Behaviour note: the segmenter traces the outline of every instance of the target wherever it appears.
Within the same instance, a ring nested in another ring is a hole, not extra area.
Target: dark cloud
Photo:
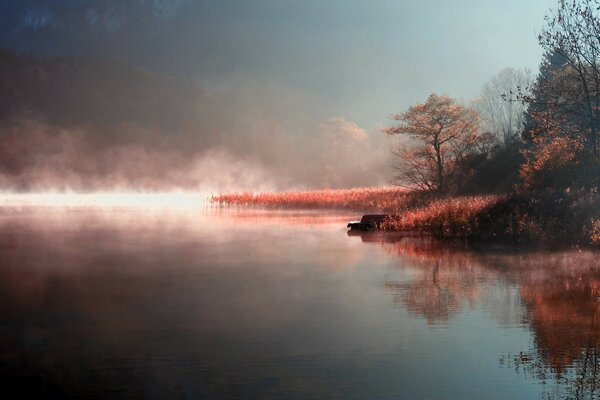
[[[33,29],[34,31],[54,25],[56,22],[56,15],[51,11],[47,9],[43,8],[36,8],[38,9],[33,9],[28,12],[27,13],[24,18],[24,22],[27,27]]]

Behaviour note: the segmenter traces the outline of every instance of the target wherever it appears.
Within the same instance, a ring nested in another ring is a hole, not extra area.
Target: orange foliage
[[[506,197],[496,195],[461,197],[430,201],[423,193],[396,188],[362,188],[358,189],[301,191],[274,193],[256,193],[220,194],[210,198],[213,203],[223,206],[257,207],[291,209],[345,209],[350,210],[386,212],[392,215],[381,227],[386,230],[426,232],[441,237],[471,237],[477,234],[480,222],[484,216],[489,219],[488,211]]]
[[[385,224],[385,228],[395,230],[408,231],[431,232],[445,237],[454,236],[469,236],[474,233],[478,226],[480,216],[505,197],[501,196],[493,196],[482,196],[460,197],[440,200],[432,202],[424,207],[406,211],[401,215],[392,218]]]
[[[585,138],[577,129],[571,127],[561,118],[551,113],[538,113],[533,116],[538,125],[531,133],[533,144],[532,148],[522,151],[526,161],[521,168],[520,175],[523,182],[523,186],[527,189],[561,186],[569,187],[576,176],[570,169],[578,165],[584,148]]]

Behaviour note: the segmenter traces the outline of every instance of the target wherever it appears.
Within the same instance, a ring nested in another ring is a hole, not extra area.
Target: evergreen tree
[[[539,73],[531,89],[531,96],[526,96],[523,100],[529,104],[524,117],[524,125],[522,134],[522,138],[526,144],[532,143],[532,137],[531,133],[536,129],[538,124],[534,115],[542,113],[557,106],[561,83],[559,73],[567,64],[567,60],[560,49],[555,48],[550,52],[545,52],[540,68]]]

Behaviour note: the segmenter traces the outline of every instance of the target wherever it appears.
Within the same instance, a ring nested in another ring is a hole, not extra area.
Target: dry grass
[[[586,246],[592,244],[600,246],[600,195],[595,191],[550,191],[533,195],[529,193],[515,193],[508,195],[488,195],[440,199],[428,194],[396,188],[357,188],[359,189],[299,191],[275,193],[252,193],[224,194],[212,197],[212,203],[224,206],[287,209],[328,209],[349,210],[364,213],[385,213],[392,216],[381,228],[389,230],[427,233],[440,238],[469,238],[482,241],[494,241],[503,240],[521,243],[536,242],[561,245],[570,244]]]
[[[405,189],[384,187],[380,188],[367,187],[363,188],[336,190],[293,191],[274,193],[248,193],[220,194],[212,197],[211,201],[216,204],[226,206],[258,207],[288,209],[340,209],[367,212],[392,212],[406,209],[415,205],[419,197],[412,192]]]
[[[404,213],[394,216],[384,224],[384,228],[392,230],[426,232],[442,237],[469,237],[478,232],[481,220],[485,218],[491,209],[502,200],[504,196],[493,195],[495,196],[474,196],[435,200],[422,207],[405,211]]]
[[[253,207],[287,209],[340,209],[358,211],[363,213],[380,212],[393,215],[382,227],[389,230],[427,232],[439,237],[471,237],[477,233],[480,221],[486,217],[486,213],[504,197],[500,196],[480,196],[464,197],[436,200],[424,193],[395,188],[356,188],[358,189],[331,190],[295,191],[275,193],[250,193],[222,194],[212,197],[211,202],[223,206]]]

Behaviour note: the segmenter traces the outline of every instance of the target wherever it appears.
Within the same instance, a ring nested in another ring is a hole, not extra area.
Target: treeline
[[[545,52],[537,78],[532,80],[528,71],[506,68],[485,84],[481,96],[467,106],[450,98],[433,94],[424,102],[392,117],[400,124],[385,129],[384,133],[409,135],[417,140],[417,145],[399,150],[398,184],[449,193],[520,189],[534,190],[598,187],[600,176],[598,133],[600,121],[600,1],[584,1],[566,2],[561,0],[556,11],[547,18],[547,25],[539,36],[539,41]],[[489,182],[500,183],[490,187]]]
[[[465,223],[473,226],[472,235],[553,240],[579,243],[600,242],[600,152],[598,136],[600,123],[600,0],[559,1],[558,5],[546,18],[546,25],[537,39],[545,52],[537,78],[529,82],[526,72],[505,70],[485,86],[481,97],[471,105],[464,105],[450,98],[433,94],[423,103],[417,104],[392,117],[398,124],[385,129],[386,134],[412,136],[413,143],[397,150],[398,160],[396,182],[400,185],[416,188],[442,196],[504,192],[509,194],[504,202]]]

